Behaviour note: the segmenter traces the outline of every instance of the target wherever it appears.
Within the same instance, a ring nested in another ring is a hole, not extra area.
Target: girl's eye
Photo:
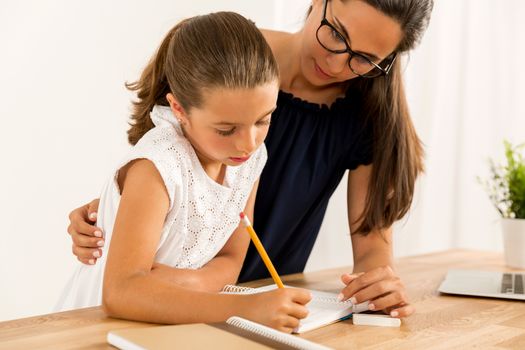
[[[219,135],[224,136],[228,136],[232,135],[235,131],[235,127],[232,128],[228,130],[226,130],[216,129],[216,131]]]
[[[267,120],[262,120],[257,122],[256,124],[259,125],[264,125],[262,126],[269,125],[270,125],[271,120],[269,119],[265,119]]]

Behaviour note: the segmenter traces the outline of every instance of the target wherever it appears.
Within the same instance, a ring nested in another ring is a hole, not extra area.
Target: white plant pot
[[[525,219],[520,219],[502,218],[502,227],[504,247],[505,262],[508,267],[525,269]]]

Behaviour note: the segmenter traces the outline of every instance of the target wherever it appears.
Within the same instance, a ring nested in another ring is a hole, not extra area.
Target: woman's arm
[[[392,247],[392,228],[381,231],[375,230],[366,235],[356,234],[351,234],[354,259],[354,274],[345,274],[341,278],[346,285],[341,294],[344,299],[351,298],[357,303],[370,300],[373,310],[384,310],[393,316],[400,317],[408,316],[414,312],[414,308],[408,302],[404,285],[394,270]],[[348,204],[348,218],[351,232],[356,230],[361,222],[357,221],[364,209],[372,166],[361,166],[349,173],[347,198]]]

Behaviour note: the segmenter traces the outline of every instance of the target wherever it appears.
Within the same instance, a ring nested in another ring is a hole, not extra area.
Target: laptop
[[[477,271],[475,270],[449,270],[444,281],[441,284],[438,290],[443,293],[485,297],[502,298],[520,300],[525,300],[524,286],[525,278],[525,273],[509,272]]]

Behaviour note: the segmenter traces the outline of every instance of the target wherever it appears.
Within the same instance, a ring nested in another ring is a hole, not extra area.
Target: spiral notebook
[[[165,350],[170,349],[227,349],[252,350],[282,349],[329,350],[330,348],[265,326],[239,317],[231,317],[226,322],[214,324],[194,324],[136,328],[110,331],[107,336],[107,342],[120,349],[127,350],[152,349]]]
[[[312,295],[312,299],[307,305],[309,312],[308,316],[301,320],[299,327],[293,333],[302,333],[328,325],[348,318],[354,313],[362,312],[368,310],[368,302],[353,305],[349,300],[342,302],[338,301],[337,294],[333,293],[313,290],[309,290]],[[278,288],[274,284],[257,288],[253,288],[230,285],[224,287],[222,293],[231,294],[253,294],[272,290]],[[288,288],[293,288],[295,287],[285,286]]]

